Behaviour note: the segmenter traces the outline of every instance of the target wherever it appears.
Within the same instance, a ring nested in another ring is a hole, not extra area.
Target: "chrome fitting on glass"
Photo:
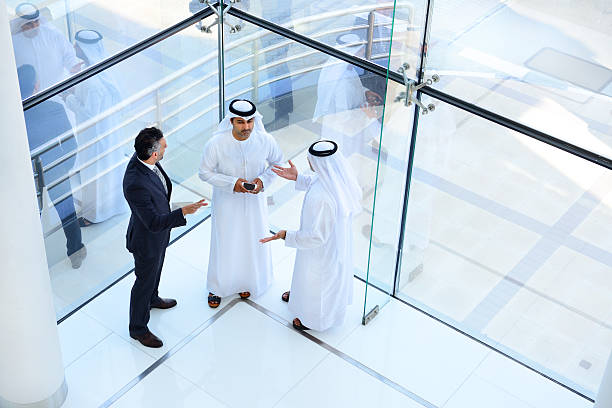
[[[193,0],[189,3],[190,11],[193,13],[197,12],[207,7],[209,7],[217,16],[214,22],[207,26],[203,25],[201,20],[196,26],[201,32],[208,33],[212,33],[212,28],[218,25],[220,20],[220,12],[225,16],[234,3],[240,2],[240,0],[234,0],[224,3],[228,6],[222,9],[220,4],[209,0]],[[223,24],[229,26],[229,33],[235,33],[241,31],[242,28],[240,24],[234,25],[229,22],[223,17]]]
[[[424,81],[425,82],[418,83],[414,80],[409,78],[407,73],[410,67],[409,63],[405,63],[397,70],[403,75],[404,83],[406,86],[406,91],[400,93],[395,99],[395,103],[403,100],[406,107],[410,107],[414,103],[420,108],[422,114],[426,114],[435,110],[435,105],[429,103],[426,107],[416,96],[416,92],[425,86],[429,86],[440,81],[440,77],[435,73],[431,78]]]

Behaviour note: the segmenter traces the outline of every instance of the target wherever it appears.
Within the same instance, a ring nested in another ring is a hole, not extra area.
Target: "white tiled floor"
[[[356,279],[353,305],[349,309],[344,326],[322,333],[311,333],[339,351],[337,355],[245,302],[228,305],[234,298],[224,299],[220,309],[212,310],[206,306],[205,275],[209,227],[206,222],[172,245],[168,251],[160,288],[161,295],[177,297],[178,307],[165,311],[153,310],[150,326],[166,343],[162,349],[147,349],[129,338],[127,330],[129,294],[133,279],[130,275],[59,325],[69,392],[65,407],[89,408],[99,406],[115,396],[113,407],[306,407],[423,407],[409,395],[417,395],[422,403],[437,407],[589,408],[589,402],[457,332],[394,300],[366,327],[360,324],[363,307],[364,285]],[[252,301],[288,322],[293,317],[279,297],[289,286],[294,254],[277,244],[273,247],[276,281],[267,293]],[[169,351],[165,360],[124,394],[116,394]],[[342,352],[388,380],[387,383],[341,358]],[[209,319],[224,310],[213,322]],[[187,338],[185,345],[175,347]]]

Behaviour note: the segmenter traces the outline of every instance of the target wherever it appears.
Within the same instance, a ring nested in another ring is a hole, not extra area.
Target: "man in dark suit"
[[[23,112],[24,114],[29,144],[31,151],[53,140],[65,133],[71,131],[71,126],[63,105],[53,100],[47,100]],[[49,195],[59,216],[66,239],[67,254],[71,262],[72,267],[76,269],[80,267],[87,254],[86,248],[83,243],[72,194],[70,179],[66,179],[47,190]],[[49,185],[57,180],[66,176],[74,166],[76,159],[74,153],[78,147],[75,139],[73,135],[39,156],[43,167],[71,154],[73,155],[54,167],[43,172],[44,184]],[[18,68],[18,77],[22,99],[25,99],[38,92],[39,86],[38,76],[33,66],[25,64]]]
[[[178,303],[173,299],[163,299],[157,293],[166,250],[170,236],[170,230],[175,227],[186,225],[185,215],[193,213],[206,204],[203,200],[172,211],[170,209],[170,200],[172,189],[171,181],[159,163],[163,157],[167,144],[162,132],[156,128],[144,128],[136,137],[134,146],[136,151],[127,166],[123,181],[123,192],[132,212],[127,231],[127,249],[134,255],[136,280],[131,291],[129,332],[131,336],[145,346],[155,348],[162,347],[162,341],[147,328],[151,308],[167,309],[173,307]]]

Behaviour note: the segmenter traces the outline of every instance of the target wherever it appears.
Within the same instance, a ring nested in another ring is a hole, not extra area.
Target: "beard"
[[[23,35],[28,38],[34,38],[38,36],[40,31],[38,27],[27,30],[23,31]]]

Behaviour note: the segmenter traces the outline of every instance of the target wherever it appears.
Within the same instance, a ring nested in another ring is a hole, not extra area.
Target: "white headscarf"
[[[343,155],[338,152],[338,147],[335,142],[324,140],[320,140],[311,145],[308,152],[308,158],[319,180],[330,194],[336,203],[338,216],[342,218],[355,215],[361,211],[362,207],[360,202],[362,198],[362,190],[348,162]]]
[[[319,118],[330,114],[337,113],[332,107],[332,100],[337,97],[337,91],[338,85],[345,85],[340,82],[346,81],[345,73],[351,65],[347,62],[339,60],[334,57],[330,57],[327,65],[323,67],[320,73],[317,89],[317,101],[313,118],[313,122]],[[352,33],[339,36],[336,41],[338,48],[347,53],[354,56],[364,48],[365,46],[359,36]]]
[[[349,164],[339,151],[336,143],[325,140],[313,143],[309,148],[308,159],[318,178],[318,182],[322,183],[325,190],[329,192],[336,204],[336,219],[334,225],[334,236],[335,242],[331,243],[335,249],[342,276],[352,281],[352,277],[354,273],[353,260],[353,216],[361,211],[360,201],[362,197],[362,191]]]
[[[88,59],[89,65],[93,65],[101,61],[106,58],[106,53],[102,42],[103,36],[98,31],[90,29],[76,31],[75,38],[76,43]]]
[[[42,24],[46,21],[41,14],[40,10],[32,3],[20,3],[15,10],[15,18],[11,20],[10,24],[11,26],[11,33],[16,34],[22,32],[22,25],[35,21],[39,21],[40,24]],[[38,28],[34,29],[39,31],[39,28]]]
[[[82,51],[88,61],[88,66],[91,66],[103,60],[107,57],[102,41],[103,37],[98,31],[90,29],[84,29],[79,31],[75,35],[75,42]],[[108,92],[110,92],[113,96],[114,100],[120,101],[121,97],[118,90],[118,86],[114,78],[108,69],[97,74],[97,77],[102,81]]]
[[[38,8],[34,4],[30,3],[22,3],[17,6],[15,10],[17,19],[20,25],[33,21],[40,20],[40,12]]]
[[[232,100],[229,106],[229,108],[224,118],[219,124],[217,130],[214,132],[213,136],[217,134],[224,133],[234,128],[231,122],[231,118],[242,118],[247,121],[254,117],[254,122],[253,133],[257,132],[262,133],[267,133],[264,127],[261,114],[256,109],[255,105],[250,101],[242,99]]]

